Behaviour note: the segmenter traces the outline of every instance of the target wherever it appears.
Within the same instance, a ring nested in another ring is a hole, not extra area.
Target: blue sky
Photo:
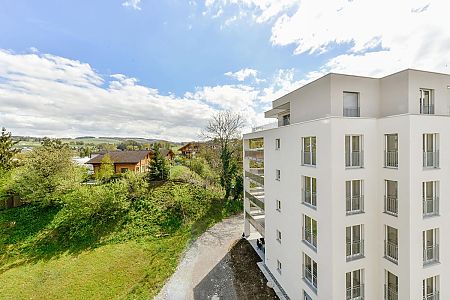
[[[333,0],[324,5],[312,0],[299,1],[293,0],[170,0],[164,1],[144,0],[48,1],[0,0],[0,125],[8,127],[17,134],[61,136],[94,135],[139,136],[183,140],[196,139],[212,113],[225,109],[237,110],[248,120],[248,127],[271,121],[263,119],[262,112],[270,106],[270,101],[330,71],[375,76],[380,76],[408,67],[447,72],[450,42],[450,34],[445,22],[445,1],[400,1],[394,4],[384,0],[391,9],[389,13],[367,0],[342,1]],[[384,22],[379,22],[382,13]]]

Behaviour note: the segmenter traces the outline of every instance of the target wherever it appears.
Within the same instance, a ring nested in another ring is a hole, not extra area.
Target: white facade
[[[256,229],[265,238],[265,264],[290,299],[425,299],[429,300],[450,299],[450,240],[446,238],[450,233],[450,158],[450,75],[413,70],[406,70],[380,79],[336,74],[329,74],[273,102],[273,109],[265,113],[267,117],[278,118],[279,127],[244,135],[245,201],[246,218],[245,235]]]

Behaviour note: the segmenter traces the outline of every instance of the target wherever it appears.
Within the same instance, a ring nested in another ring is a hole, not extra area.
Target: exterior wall
[[[123,168],[127,168],[129,172],[130,171],[133,171],[138,172],[137,169],[139,165],[137,164],[123,164],[115,163],[114,165],[115,173],[121,173],[121,169]]]
[[[402,72],[399,72],[380,79],[380,95],[381,97],[379,101],[380,103],[380,116],[386,116],[402,114],[407,112],[409,107],[408,98],[409,94],[408,89],[408,74],[407,70]]]

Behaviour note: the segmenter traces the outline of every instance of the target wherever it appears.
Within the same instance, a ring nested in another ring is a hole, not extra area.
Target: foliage
[[[67,144],[63,144],[58,140],[49,140],[47,139],[42,142],[42,147],[36,148],[26,156],[23,166],[16,169],[13,174],[13,182],[10,187],[11,191],[20,196],[23,200],[40,204],[45,206],[54,204],[59,202],[64,194],[77,187],[83,178],[83,170],[72,161],[72,153]]]
[[[114,164],[109,154],[105,154],[102,159],[101,162],[99,169],[96,174],[96,179],[102,182],[106,182],[110,180],[113,177],[114,173]]]
[[[152,148],[153,152],[153,154],[150,160],[149,167],[148,176],[148,180],[151,181],[167,180],[169,176],[169,167],[166,160],[162,155],[160,151],[160,147],[159,144],[154,144]]]
[[[214,172],[206,159],[199,155],[195,157],[190,159],[186,159],[183,163],[185,165],[191,170],[197,174],[202,178],[209,184],[214,184],[218,183],[218,177],[215,172]]]
[[[19,150],[13,147],[18,143],[17,141],[13,141],[11,134],[11,132],[7,132],[5,127],[4,129],[4,126],[1,130],[0,141],[0,169],[7,170],[12,168],[14,164],[13,159],[15,155],[19,152]]]

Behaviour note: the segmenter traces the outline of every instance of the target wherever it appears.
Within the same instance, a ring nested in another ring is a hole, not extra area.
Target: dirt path
[[[215,225],[199,237],[188,249],[174,274],[155,299],[160,300],[179,300],[234,299],[269,299],[277,299],[273,291],[266,286],[266,280],[256,264],[260,260],[246,240],[241,240],[243,225],[243,219],[240,215],[225,220]]]

